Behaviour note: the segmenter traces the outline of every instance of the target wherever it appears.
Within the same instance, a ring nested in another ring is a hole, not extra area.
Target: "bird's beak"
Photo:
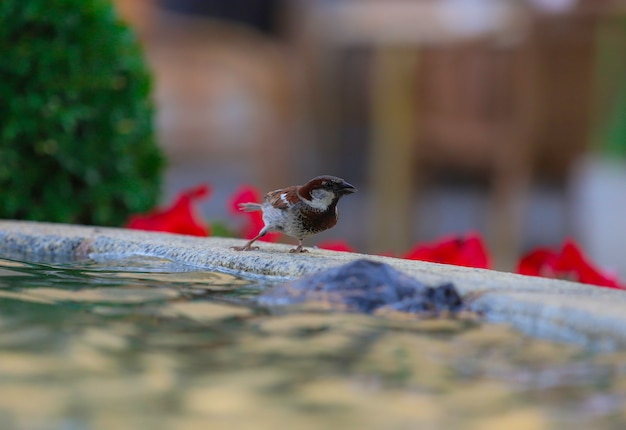
[[[344,181],[341,185],[340,183],[340,190],[341,194],[350,194],[356,192],[357,190],[354,186]]]

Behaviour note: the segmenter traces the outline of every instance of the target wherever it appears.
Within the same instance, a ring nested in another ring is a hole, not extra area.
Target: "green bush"
[[[150,97],[151,79],[135,36],[118,18],[109,0],[0,0],[0,218],[8,218],[105,225],[121,225],[130,213],[146,211],[155,205],[159,191],[163,159],[154,139],[152,124],[153,105]]]

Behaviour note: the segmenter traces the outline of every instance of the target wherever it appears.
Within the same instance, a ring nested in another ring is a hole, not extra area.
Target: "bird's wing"
[[[272,207],[279,209],[287,209],[291,207],[299,201],[301,201],[297,193],[298,189],[298,186],[293,186],[286,188],[272,191],[266,194],[265,200],[270,203]]]

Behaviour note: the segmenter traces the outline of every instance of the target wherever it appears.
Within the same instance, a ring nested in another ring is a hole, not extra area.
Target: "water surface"
[[[417,429],[626,429],[626,352],[600,354],[574,346],[529,338],[504,325],[488,324],[473,319],[421,320],[411,317],[382,317],[303,310],[275,313],[253,305],[253,297],[265,288],[234,276],[197,270],[155,258],[127,258],[57,264],[27,263],[0,259],[0,421],[2,429],[106,430],[115,429]]]

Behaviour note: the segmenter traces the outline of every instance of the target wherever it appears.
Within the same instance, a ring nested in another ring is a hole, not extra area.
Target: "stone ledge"
[[[260,251],[238,252],[231,250],[230,246],[244,243],[239,239],[206,238],[123,229],[20,221],[0,221],[0,257],[15,258],[26,260],[48,260],[59,261],[77,258],[84,258],[90,254],[141,255],[153,256],[196,267],[200,270],[220,270],[250,278],[262,277],[273,280],[292,279],[362,258],[384,262],[411,275],[430,286],[452,281],[462,294],[476,295],[471,306],[476,310],[484,312],[489,319],[507,322],[532,335],[584,344],[596,348],[626,347],[626,292],[557,280],[538,278],[487,270],[475,269],[377,256],[312,249],[307,254],[289,254],[290,245],[260,243]]]

